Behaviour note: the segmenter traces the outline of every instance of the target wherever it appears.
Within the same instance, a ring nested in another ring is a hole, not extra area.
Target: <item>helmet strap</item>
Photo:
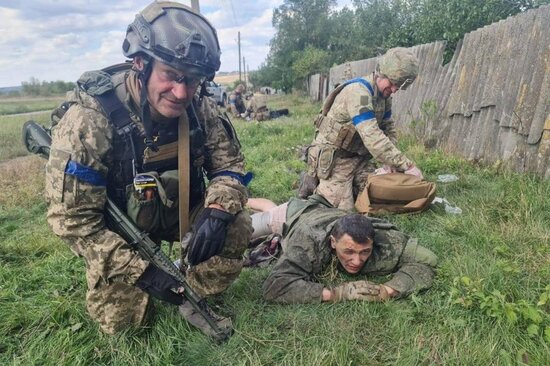
[[[144,127],[145,133],[145,146],[155,152],[159,150],[154,140],[152,131],[153,127],[150,109],[150,105],[147,98],[148,93],[147,84],[152,71],[152,64],[150,60],[144,59],[144,68],[138,72],[138,78],[141,83],[140,99],[141,119]]]

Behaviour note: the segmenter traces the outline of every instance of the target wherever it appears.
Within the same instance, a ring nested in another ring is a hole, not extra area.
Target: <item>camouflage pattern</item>
[[[406,170],[413,162],[409,159],[396,147],[397,137],[394,123],[391,117],[391,98],[385,99],[378,97],[378,92],[373,74],[362,78],[372,85],[374,96],[362,83],[352,83],[344,87],[336,97],[329,111],[320,123],[316,136],[308,153],[308,174],[313,175],[317,174],[320,180],[320,188],[316,192],[323,195],[336,207],[343,209],[347,209],[353,206],[352,188],[349,184],[359,178],[366,178],[363,169],[368,161],[373,159],[382,164],[393,166],[402,171]],[[345,139],[347,146],[335,145],[334,134],[341,135],[343,131],[348,131]],[[365,120],[356,125],[351,122],[355,116],[372,114],[373,118]],[[329,192],[345,191],[334,196]],[[363,180],[359,185],[365,185]],[[319,155],[322,150],[325,154]]]
[[[262,121],[270,119],[270,112],[266,104],[266,97],[262,95],[253,95],[248,102],[247,110],[247,114],[250,118],[258,121]]]
[[[120,236],[106,228],[103,211],[106,200],[106,186],[99,184],[93,185],[64,172],[70,160],[93,170],[105,178],[112,167],[113,136],[115,132],[95,99],[81,91],[70,94],[70,102],[74,103],[52,131],[51,155],[46,167],[46,180],[45,195],[49,205],[47,219],[55,234],[62,238],[76,255],[85,258],[88,290],[87,302],[90,315],[99,322],[102,330],[108,333],[114,333],[129,323],[139,324],[143,320],[148,301],[148,295],[133,286],[148,265]],[[236,220],[235,229],[229,230],[227,242],[231,243],[228,256],[233,261],[218,266],[217,262],[205,264],[194,272],[209,271],[208,281],[221,280],[227,288],[227,282],[235,279],[242,265],[236,258],[239,250],[243,252],[249,240],[251,229],[246,218],[248,214],[241,213],[247,199],[247,190],[237,179],[224,175],[211,179],[207,188],[205,204],[218,203],[231,213],[242,215],[244,219]],[[212,109],[212,104],[206,100],[197,112],[206,136],[204,168],[209,175],[224,171],[244,174],[244,158],[240,150],[240,144],[229,121],[222,119],[217,110]],[[121,99],[131,111],[131,115],[142,131],[143,127],[137,116],[141,114],[136,109],[136,74],[131,70],[126,77],[126,93]],[[229,280],[222,277],[229,273],[228,266],[233,266]]]
[[[221,253],[195,266],[188,267],[186,270],[186,277],[187,281],[200,297],[205,297],[217,294],[222,292],[238,277],[243,266],[243,254],[247,248],[252,235],[252,220],[246,210],[242,210],[237,213],[234,221],[228,226],[226,240]],[[201,204],[191,212],[190,218],[192,223],[198,217],[204,208]],[[186,264],[187,247],[182,247],[182,261]]]
[[[246,111],[246,107],[243,98],[242,93],[237,91],[238,90],[235,90],[230,94],[229,99],[230,109],[233,116],[237,118],[241,118],[241,114],[245,113]]]
[[[415,80],[418,74],[418,59],[408,48],[396,47],[387,51],[378,64],[378,70],[381,75],[388,78],[394,84],[401,87],[403,90]],[[404,86],[404,82],[408,79],[409,80],[408,84]]]
[[[308,200],[292,199],[288,204],[286,226],[283,242],[283,253],[277,262],[263,285],[263,295],[266,300],[281,303],[296,303],[321,302],[324,285],[315,280],[328,267],[335,256],[330,245],[330,233],[336,221],[348,213],[331,207],[327,201],[318,195],[313,195]],[[414,292],[429,288],[432,284],[437,258],[431,251],[417,244],[416,239],[410,238],[385,220],[371,218],[375,230],[374,247],[371,255],[360,272],[361,275],[376,276],[393,274],[392,278],[385,284],[399,292],[402,298]]]
[[[340,209],[349,211],[354,208],[355,201],[354,197],[357,197],[358,193],[361,192],[366,184],[368,174],[373,172],[375,168],[374,163],[359,156],[343,158],[336,156],[333,159],[333,166],[331,169],[331,175],[329,179],[319,179],[319,183],[315,191],[318,194],[326,198],[331,204]]]

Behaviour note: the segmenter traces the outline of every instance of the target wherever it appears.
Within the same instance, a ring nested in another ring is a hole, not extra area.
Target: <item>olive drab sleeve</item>
[[[375,230],[375,243],[374,250],[361,271],[362,274],[378,276],[392,274],[391,279],[384,284],[399,292],[399,297],[405,297],[415,292],[431,287],[433,279],[435,275],[435,268],[437,264],[437,257],[429,250],[417,244],[416,238],[409,238],[406,234],[394,229],[384,229],[378,228],[374,222]]]
[[[89,288],[93,288],[100,279],[107,281],[116,278],[122,278],[129,283],[134,283],[143,272],[148,263],[140,258],[119,235],[106,229],[103,211],[106,200],[106,180],[113,132],[96,101],[86,95],[74,96],[87,106],[76,104],[72,106],[52,132],[52,142],[50,158],[46,166],[46,180],[45,195],[49,205],[47,219],[54,232],[69,244],[74,253],[85,258],[87,266],[87,278]]]
[[[323,285],[313,281],[311,277],[315,271],[316,263],[317,260],[314,249],[315,244],[309,239],[304,237],[302,241],[293,240],[285,244],[283,241],[283,253],[273,268],[269,276],[263,284],[263,296],[265,300],[273,302],[289,304],[294,303],[320,303],[322,300],[322,295]]]
[[[206,206],[215,203],[219,204],[231,214],[235,214],[242,210],[246,203],[248,197],[246,188],[244,184],[244,157],[241,151],[241,146],[235,131],[229,120],[219,112],[214,102],[209,99],[205,98],[199,111],[200,119],[205,121],[204,127],[206,136],[205,149],[206,158],[204,166],[210,181],[207,190],[205,201]]]
[[[412,163],[392,142],[393,137],[388,137],[380,127],[376,118],[372,95],[368,89],[363,85],[359,83],[355,83],[348,86],[338,95],[337,99],[342,98],[343,104],[341,108],[345,109],[361,138],[365,146],[376,160],[383,164],[394,166],[401,170],[406,170]],[[389,136],[396,133],[392,131]]]
[[[411,293],[426,289],[431,287],[435,273],[435,268],[437,264],[437,256],[428,249],[418,245],[416,239],[412,238],[408,241],[397,266],[397,271],[390,280],[384,284],[400,292],[398,297],[404,297],[410,295]]]
[[[283,253],[273,268],[263,286],[263,297],[268,301],[280,303],[320,303],[322,299],[322,291],[325,286],[316,280],[316,276],[322,272],[330,262],[332,257],[331,248],[329,244],[329,234],[335,222],[346,213],[343,211],[325,206],[328,202],[318,196],[314,195],[308,200],[291,200],[288,205],[286,222],[288,232],[285,232],[285,237],[282,244]]]

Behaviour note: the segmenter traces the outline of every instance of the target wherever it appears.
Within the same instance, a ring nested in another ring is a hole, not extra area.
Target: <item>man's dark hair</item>
[[[338,241],[344,234],[348,234],[356,243],[364,243],[374,239],[374,229],[370,220],[366,217],[360,214],[349,214],[339,219],[335,224],[332,230],[331,235]]]

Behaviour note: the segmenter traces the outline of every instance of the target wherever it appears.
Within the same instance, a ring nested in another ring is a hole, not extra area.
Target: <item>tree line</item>
[[[29,96],[44,96],[61,95],[66,93],[66,92],[74,89],[76,84],[74,82],[56,81],[41,81],[36,78],[32,77],[27,81],[21,82],[22,86],[21,94]]]
[[[283,4],[274,10],[272,22],[276,32],[274,37],[270,42],[270,52],[266,60],[257,71],[251,73],[250,78],[253,84],[259,86],[268,86],[288,92],[294,89],[303,89],[308,77],[316,73],[327,72],[334,65],[383,55],[387,49],[399,46],[408,47],[440,40],[446,40],[445,63],[450,60],[458,43],[466,33],[508,17],[550,2],[549,0],[352,0],[352,6],[338,9],[336,0],[284,0]]]

